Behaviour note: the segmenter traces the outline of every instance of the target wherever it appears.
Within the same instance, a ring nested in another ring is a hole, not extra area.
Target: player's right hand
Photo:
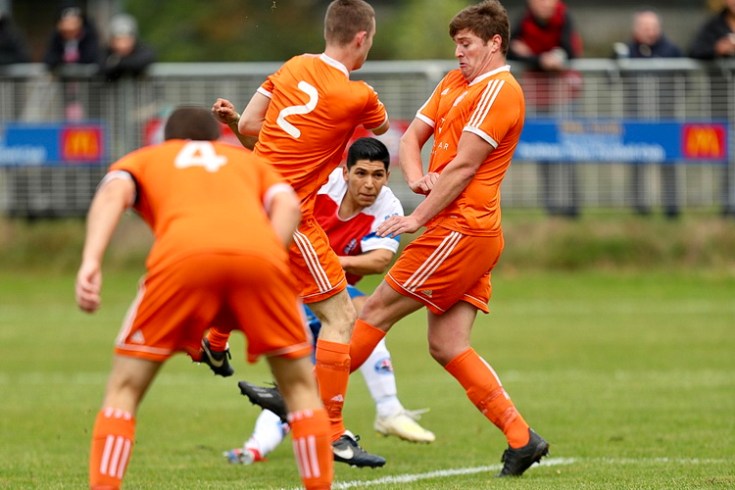
[[[425,175],[419,179],[413,182],[409,183],[409,187],[413,192],[418,194],[427,195],[433,188],[437,180],[438,180],[439,174],[435,172],[430,172]]]
[[[236,123],[239,118],[239,116],[233,104],[228,99],[218,98],[211,108],[212,113],[217,120],[225,124]]]

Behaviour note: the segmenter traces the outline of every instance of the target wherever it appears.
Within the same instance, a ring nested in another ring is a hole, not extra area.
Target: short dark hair
[[[358,160],[379,161],[383,162],[386,171],[389,171],[390,159],[390,154],[385,144],[373,137],[364,137],[355,141],[349,148],[347,157],[346,166],[348,170],[353,167]]]
[[[477,4],[467,7],[459,12],[451,21],[449,27],[450,38],[454,38],[457,33],[463,30],[468,29],[486,43],[495,35],[499,35],[502,40],[502,46],[501,48],[503,55],[507,55],[510,39],[510,26],[508,14],[504,6],[497,0],[485,0]]]
[[[324,21],[324,37],[327,43],[343,46],[351,42],[357,33],[364,31],[370,32],[375,14],[373,7],[363,0],[334,0],[329,5],[327,9]]]
[[[212,141],[217,140],[220,136],[220,128],[219,124],[209,110],[198,106],[179,106],[170,115],[167,120],[164,130],[164,140],[177,139],[183,139]]]

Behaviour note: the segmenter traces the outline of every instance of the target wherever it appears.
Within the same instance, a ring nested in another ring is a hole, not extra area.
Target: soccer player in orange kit
[[[377,467],[385,464],[385,459],[367,452],[357,444],[357,437],[345,429],[342,413],[350,369],[349,344],[356,315],[355,309],[346,291],[347,282],[337,254],[331,249],[328,238],[312,214],[318,191],[341,161],[347,144],[356,127],[362,126],[376,134],[383,134],[389,126],[387,113],[376,92],[367,83],[349,80],[350,72],[363,66],[376,34],[375,11],[364,0],[334,0],[328,6],[324,23],[325,51],[320,54],[303,54],[289,60],[260,86],[240,115],[230,119],[232,102],[219,98],[211,108],[217,118],[235,128],[240,136],[258,137],[253,152],[266,159],[295,190],[301,202],[302,219],[289,252],[291,268],[301,290],[300,296],[322,323],[316,350],[315,371],[322,400],[332,423],[332,437],[335,460],[359,467]],[[214,336],[210,335],[203,355],[219,357],[226,348],[227,332]]]
[[[208,109],[183,106],[172,113],[165,126],[165,143],[134,151],[112,164],[96,193],[88,213],[86,237],[75,289],[77,305],[90,314],[100,307],[103,256],[122,214],[129,208],[135,209],[154,232],[155,240],[146,263],[147,272],[116,341],[114,360],[103,403],[93,428],[88,481],[92,489],[119,489],[133,449],[137,409],[163,363],[179,350],[197,356],[205,330],[214,323],[229,329],[240,329],[248,340],[248,358],[252,363],[261,355],[265,356],[290,408],[288,419],[292,429],[294,453],[303,484],[308,489],[330,489],[333,473],[333,460],[328,417],[318,395],[310,357],[312,350],[310,337],[300,312],[296,285],[291,278],[286,249],[300,218],[299,203],[291,187],[265,162],[246,150],[214,141],[219,137],[219,125]]]
[[[392,216],[379,227],[378,234],[384,236],[415,232],[425,225],[425,231],[405,248],[383,281],[365,303],[353,332],[351,353],[352,369],[359,367],[375,346],[396,322],[422,307],[428,308],[428,336],[430,353],[465,389],[469,399],[506,436],[508,447],[502,458],[504,465],[499,476],[518,476],[548,453],[548,443],[531,429],[517,410],[492,368],[470,345],[472,327],[478,310],[487,313],[491,292],[490,275],[504,247],[501,225],[500,188],[519,140],[524,123],[525,105],[523,92],[506,63],[510,29],[506,10],[498,0],[486,0],[461,10],[450,22],[450,35],[454,41],[459,67],[446,75],[419,111],[401,140],[399,156],[405,179],[413,191],[427,196],[409,216]],[[428,171],[424,174],[420,150],[432,136],[434,141]]]

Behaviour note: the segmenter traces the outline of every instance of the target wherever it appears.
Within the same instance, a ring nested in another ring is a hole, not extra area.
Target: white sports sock
[[[398,399],[396,381],[392,365],[390,353],[385,343],[385,339],[382,339],[376,346],[372,353],[359,369],[364,378],[370,393],[376,405],[376,409],[378,417],[384,417],[393,415],[403,410],[403,406]]]
[[[253,432],[248,440],[244,445],[244,449],[255,449],[264,457],[271,452],[281,443],[288,431],[288,424],[282,422],[278,415],[268,410],[263,410],[257,418]]]

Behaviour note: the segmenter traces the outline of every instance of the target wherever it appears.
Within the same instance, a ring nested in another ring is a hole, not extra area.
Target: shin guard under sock
[[[306,490],[315,490],[330,489],[333,476],[333,457],[330,433],[330,424],[325,409],[305,410],[288,414],[288,419],[291,429],[294,454],[302,481]]]
[[[511,447],[516,448],[525,446],[529,439],[528,425],[516,409],[514,405],[491,366],[470,347],[447,364],[445,368],[452,376],[456,378],[465,389],[468,397],[477,408],[495,425],[503,431]]]
[[[366,361],[380,341],[385,337],[386,333],[379,329],[359,319],[358,319],[354,326],[350,344],[350,372],[354,372]]]
[[[94,423],[89,464],[89,478],[90,488],[94,490],[112,490],[120,488],[133,447],[135,430],[135,419],[130,413],[110,407],[100,410]]]
[[[345,431],[342,413],[348,383],[350,364],[349,345],[319,339],[316,345],[316,356],[315,371],[321,398],[329,418],[332,429],[332,440],[337,440]]]

